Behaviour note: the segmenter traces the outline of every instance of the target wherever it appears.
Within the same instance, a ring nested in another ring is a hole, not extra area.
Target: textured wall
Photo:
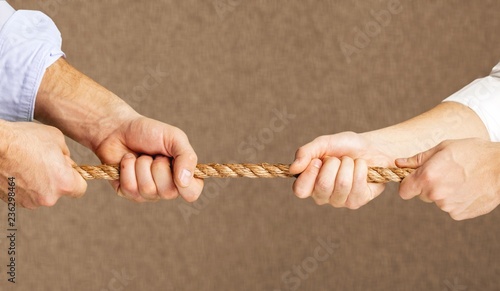
[[[53,18],[63,34],[65,53],[72,64],[131,103],[140,113],[179,126],[188,134],[201,162],[291,162],[296,149],[316,136],[348,130],[363,132],[396,123],[427,110],[472,80],[488,73],[500,58],[500,1],[425,1],[393,0],[366,1],[262,0],[178,0],[148,1],[18,0],[10,2],[17,8],[42,10]],[[377,200],[356,211],[316,206],[312,199],[300,200],[291,191],[292,180],[209,180],[201,202],[192,207],[181,200],[139,205],[116,197],[107,182],[92,181],[84,198],[77,200],[63,199],[54,208],[20,212],[18,290],[114,290],[156,290],[290,290],[300,285],[301,290],[463,290],[498,290],[500,283],[500,248],[498,226],[500,211],[469,221],[455,222],[433,205],[400,199],[394,183]],[[80,163],[98,163],[92,154],[69,140],[74,159]],[[276,111],[288,113],[287,125],[281,128],[271,127]],[[322,261],[312,259],[315,251],[332,241],[331,253]],[[144,88],[143,80],[155,76],[156,86]],[[304,264],[308,272],[298,276],[293,266]],[[250,144],[253,136],[260,147]],[[378,17],[383,26],[374,24]]]

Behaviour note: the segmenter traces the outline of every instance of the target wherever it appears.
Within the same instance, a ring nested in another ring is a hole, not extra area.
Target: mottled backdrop
[[[298,147],[318,136],[348,130],[363,132],[396,123],[427,110],[474,79],[487,74],[500,58],[500,1],[288,0],[205,0],[121,1],[45,0],[10,0],[14,8],[41,10],[53,18],[63,34],[63,48],[72,64],[125,99],[141,114],[181,127],[188,135],[202,162],[291,162]],[[292,179],[242,180],[209,180],[200,201],[192,206],[180,200],[138,205],[117,197],[105,181],[90,182],[86,196],[78,200],[62,199],[55,207],[19,212],[17,290],[383,290],[498,290],[500,286],[500,210],[474,220],[455,222],[436,207],[418,200],[404,201],[398,197],[396,184],[391,185],[378,199],[356,211],[315,205],[312,199],[301,200],[292,195]],[[74,159],[80,163],[99,163],[92,153],[69,140]],[[5,287],[6,240],[3,226],[0,241],[0,289]],[[0,220],[5,221],[6,209],[1,207]]]

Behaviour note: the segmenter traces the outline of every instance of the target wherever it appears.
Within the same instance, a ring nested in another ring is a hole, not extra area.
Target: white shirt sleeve
[[[500,62],[493,69],[489,76],[483,78],[477,79],[459,91],[444,100],[445,101],[451,101],[460,103],[472,109],[480,118],[485,125],[489,133],[491,141],[500,142]]]
[[[61,34],[52,20],[43,13],[35,11],[18,10],[8,17],[0,31],[0,119],[11,121],[32,121],[34,116],[34,107],[36,95],[46,69],[64,54],[61,49],[62,41]],[[6,1],[0,1],[1,9]]]
[[[0,30],[8,19],[14,14],[15,10],[5,1],[0,1]]]

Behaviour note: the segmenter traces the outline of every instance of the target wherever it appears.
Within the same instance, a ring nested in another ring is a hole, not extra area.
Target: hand
[[[398,159],[396,162],[399,167],[405,167],[418,168],[415,172],[404,179],[400,186],[400,194],[403,199],[410,199],[418,195],[424,201],[433,202],[442,210],[450,214],[453,219],[460,220],[472,218],[489,213],[500,204],[500,143],[495,143],[480,139],[464,139],[462,140],[446,141],[427,151],[418,154],[408,159]]]
[[[15,177],[16,189],[15,201],[24,208],[34,209],[40,206],[53,206],[61,196],[80,197],[85,193],[87,185],[85,181],[73,168],[74,163],[71,159],[69,150],[65,142],[63,134],[57,129],[53,127],[31,123],[14,123],[1,121],[0,126],[0,135],[1,139],[0,160],[0,195],[2,200],[7,202],[8,177]]]
[[[351,132],[346,132],[333,135],[319,137],[298,149],[295,160],[291,166],[290,172],[294,174],[301,173],[295,182],[293,188],[296,195],[301,198],[312,196],[316,203],[320,205],[328,203],[335,207],[346,207],[352,209],[357,209],[379,195],[384,189],[385,185],[367,183],[368,165],[375,166],[394,166],[393,159],[382,151],[382,147],[364,135]]]
[[[95,152],[102,162],[109,164],[120,164],[120,180],[111,182],[112,186],[119,195],[137,202],[154,201],[161,199],[174,199],[180,195],[186,200],[191,202],[197,199],[201,193],[203,186],[203,181],[199,179],[192,179],[197,162],[197,157],[188,140],[187,136],[179,129],[170,125],[135,114],[130,114],[129,118],[120,118],[119,125],[102,141],[96,147]],[[171,168],[173,164],[173,174]]]

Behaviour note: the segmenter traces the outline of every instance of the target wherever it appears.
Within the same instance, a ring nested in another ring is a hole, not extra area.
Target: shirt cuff
[[[500,62],[493,69],[490,75],[484,78],[478,79],[474,81],[459,91],[444,100],[445,101],[451,101],[459,103],[469,107],[477,114],[484,124],[488,131],[491,141],[500,142]]]
[[[10,17],[14,14],[15,10],[5,1],[0,1],[0,31],[4,25]]]
[[[0,33],[0,72],[2,76],[0,80],[0,119],[12,121],[32,121],[34,117],[34,107],[36,95],[46,69],[64,54],[61,49],[62,41],[61,34],[52,20],[46,15],[37,11],[18,10],[8,19]]]

